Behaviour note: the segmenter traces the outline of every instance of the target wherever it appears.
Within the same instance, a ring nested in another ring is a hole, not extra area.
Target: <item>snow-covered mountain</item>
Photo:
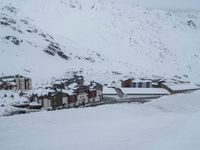
[[[119,79],[126,75],[134,77],[144,77],[161,76],[165,78],[170,78],[176,75],[183,77],[188,77],[190,81],[196,82],[200,77],[199,69],[200,65],[200,12],[178,12],[162,10],[155,10],[143,8],[133,5],[122,0],[20,0],[0,0],[0,73],[5,75],[18,73],[32,77],[34,81],[48,80],[53,77],[61,77],[69,73],[74,71],[82,73],[88,79],[102,81]]]

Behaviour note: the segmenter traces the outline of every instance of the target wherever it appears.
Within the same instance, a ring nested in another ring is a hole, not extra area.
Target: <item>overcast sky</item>
[[[141,5],[139,6],[154,8],[168,9],[183,10],[200,10],[200,0],[125,0],[128,1],[131,3],[138,4]]]

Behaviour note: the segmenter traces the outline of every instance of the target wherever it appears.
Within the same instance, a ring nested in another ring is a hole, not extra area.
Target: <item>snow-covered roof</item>
[[[89,91],[96,91],[96,89],[92,88],[93,89],[89,89]]]
[[[91,82],[90,84],[90,88],[94,88],[93,89],[102,84],[95,82]]]
[[[74,91],[70,89],[71,90],[63,89],[62,88],[62,92],[69,95],[74,95]]]
[[[197,86],[197,85],[190,83],[177,84],[173,83],[162,83],[165,85],[170,88],[170,89],[175,91],[180,90],[187,90],[200,89],[200,87]]]
[[[126,77],[125,76],[122,80],[122,81],[131,80],[132,80],[132,78]]]
[[[127,78],[123,78],[123,80],[121,81],[132,80],[132,82],[152,82],[152,81],[147,79],[145,80],[137,79]]]
[[[13,81],[8,84],[12,85],[16,85],[16,82],[13,82]]]
[[[74,90],[72,89],[66,89],[56,90],[56,91],[52,89],[48,88],[47,89],[41,88],[39,88],[35,90],[34,89],[33,94],[37,94],[39,96],[43,96],[48,95],[48,93],[56,94],[56,92],[60,92],[70,95],[74,95]]]
[[[170,94],[168,91],[162,88],[121,88],[122,92],[125,94],[131,95],[132,94],[145,94],[143,95],[150,94],[166,94],[166,95]]]
[[[43,96],[48,95],[49,91],[51,93],[52,92],[56,92],[54,90],[47,88],[49,89],[39,88],[35,90],[34,91],[33,93],[38,95],[39,96]]]
[[[153,82],[150,80],[144,80],[134,79],[136,80],[131,81],[136,83],[140,82],[144,83],[149,82]]]
[[[59,80],[58,80],[53,83],[55,84],[62,84],[63,82]]]
[[[110,87],[115,87],[116,86],[115,83],[107,83],[107,86]]]
[[[8,79],[2,79],[2,81],[7,82],[13,82],[14,80],[14,78],[10,78]]]
[[[36,102],[30,102],[29,105],[32,106],[40,106],[42,105]]]
[[[73,83],[68,86],[70,89],[74,89],[79,85],[77,83]]]

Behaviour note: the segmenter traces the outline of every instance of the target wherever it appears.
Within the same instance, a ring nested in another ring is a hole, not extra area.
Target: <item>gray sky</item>
[[[130,3],[132,3],[136,5],[136,4],[140,4],[138,5],[146,7],[151,8],[156,8],[167,9],[184,10],[200,10],[200,0],[125,0],[128,1]]]

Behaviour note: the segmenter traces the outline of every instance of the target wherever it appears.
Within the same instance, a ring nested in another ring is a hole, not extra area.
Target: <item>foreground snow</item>
[[[163,97],[163,98],[144,104],[131,104],[107,105],[98,107],[79,109],[64,110],[49,112],[43,112],[0,118],[0,148],[8,150],[17,150],[26,149],[33,150],[37,149],[48,150],[54,149],[59,150],[68,149],[75,150],[112,149],[119,150],[123,149],[130,150],[145,150],[161,150],[180,150],[196,150],[200,148],[200,131],[199,129],[200,123],[199,119],[200,115],[200,100],[200,91],[194,93]]]

